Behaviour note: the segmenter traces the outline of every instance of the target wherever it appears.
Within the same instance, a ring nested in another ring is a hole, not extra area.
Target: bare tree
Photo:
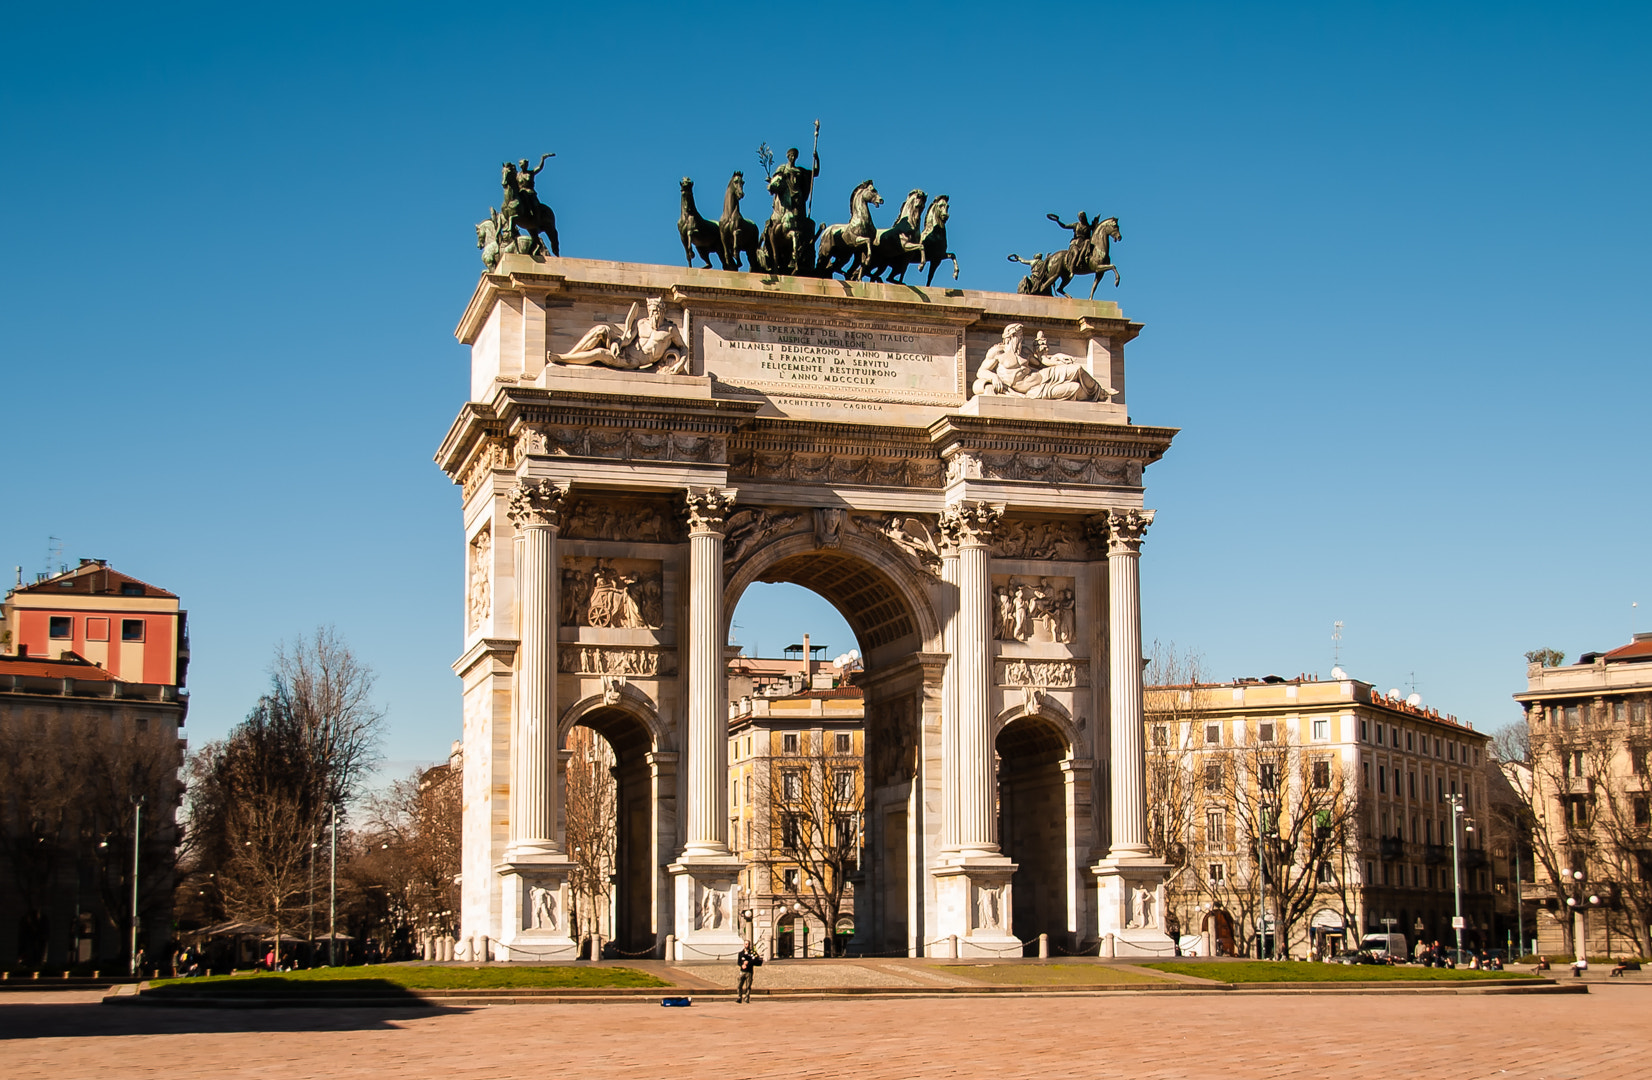
[[[1144,722],[1146,726],[1146,776],[1149,813],[1148,842],[1154,855],[1172,866],[1167,889],[1167,907],[1179,926],[1192,927],[1202,899],[1223,886],[1212,880],[1211,845],[1206,842],[1195,821],[1198,807],[1212,796],[1205,784],[1202,722],[1209,713],[1198,690],[1202,680],[1201,659],[1195,652],[1154,640],[1144,676],[1149,685],[1144,697]]]
[[[1522,721],[1499,728],[1492,736],[1490,747],[1492,755],[1501,763],[1529,765],[1532,759],[1532,748],[1530,730],[1528,724]]]
[[[417,769],[366,800],[364,821],[351,872],[363,890],[379,890],[396,901],[393,911],[387,907],[384,918],[399,931],[404,921],[409,933],[455,936],[458,928],[459,894],[457,879],[461,865],[461,779],[445,764],[426,770]]]
[[[772,874],[776,868],[796,867],[797,874],[782,874],[773,891],[821,924],[830,949],[836,949],[836,927],[848,908],[852,877],[858,866],[865,793],[860,760],[851,753],[838,753],[826,744],[827,732],[799,732],[799,754],[768,758],[756,773],[754,834],[768,839],[762,870]]]
[[[0,864],[6,867],[5,877],[20,899],[19,960],[36,965],[47,960],[52,924],[53,869],[72,853],[77,845],[76,778],[68,750],[66,737],[43,733],[31,740],[17,730],[0,735],[0,847]]]
[[[575,895],[576,941],[594,934],[613,935],[606,921],[617,852],[615,758],[610,745],[589,727],[574,726],[568,737],[569,756],[565,780],[566,843],[575,865],[569,882]]]
[[[1274,918],[1275,949],[1288,953],[1295,927],[1329,896],[1351,887],[1353,869],[1344,854],[1357,843],[1360,804],[1358,783],[1338,755],[1317,753],[1290,742],[1255,742],[1221,755],[1219,782],[1259,871],[1262,917],[1252,924],[1262,926],[1268,913]]]

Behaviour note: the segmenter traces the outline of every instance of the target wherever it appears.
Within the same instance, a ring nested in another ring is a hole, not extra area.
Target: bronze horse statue
[[[507,231],[504,216],[490,206],[488,220],[475,224],[477,246],[481,251],[485,267],[490,272],[494,271],[502,254],[524,254],[536,256],[545,254],[546,248],[537,236],[524,236]]]
[[[745,267],[754,272],[760,269],[758,257],[758,230],[753,222],[740,216],[740,203],[744,196],[744,180],[742,170],[733,173],[726,189],[722,214],[718,226],[721,244],[721,257],[724,269],[742,270],[742,255],[745,260]]]
[[[849,223],[828,225],[820,234],[818,244],[817,276],[829,277],[836,273],[842,273],[846,280],[859,280],[871,259],[876,230],[870,216],[870,207],[882,205],[883,200],[869,178],[856,186],[851,195],[851,219]]]
[[[684,176],[680,182],[681,195],[678,228],[687,260],[687,265],[692,267],[696,249],[704,264],[703,268],[711,268],[710,255],[715,252],[722,263],[722,269],[730,269],[729,260],[724,250],[718,226],[700,215],[695,205],[692,179]]]
[[[533,185],[535,176],[544,166],[546,160],[555,154],[543,155],[538,168],[530,169],[525,158],[517,165],[507,161],[502,168],[502,185],[505,198],[500,210],[504,225],[501,231],[511,237],[515,236],[518,228],[539,242],[539,234],[543,233],[550,252],[553,256],[559,256],[559,243],[554,214],[549,207],[540,202]]]
[[[943,194],[937,196],[931,204],[925,218],[921,236],[922,256],[920,268],[927,264],[928,272],[926,287],[931,286],[940,261],[950,259],[953,263],[953,275],[955,282],[958,277],[958,263],[955,254],[947,249],[946,223],[949,217],[949,195]]]
[[[894,224],[888,229],[878,230],[873,245],[871,257],[864,268],[866,276],[875,281],[880,281],[886,272],[889,281],[904,283],[904,273],[913,262],[922,262],[923,248],[919,239],[921,226],[928,195],[921,189],[913,189],[908,195]]]
[[[1033,291],[1040,296],[1067,295],[1066,288],[1073,277],[1088,274],[1095,275],[1090,296],[1092,300],[1100,280],[1109,270],[1115,275],[1115,288],[1120,284],[1119,271],[1110,261],[1110,240],[1122,240],[1117,217],[1110,217],[1095,224],[1091,240],[1085,249],[1087,254],[1075,262],[1072,249],[1064,249],[1047,258],[1042,278],[1034,285]]]

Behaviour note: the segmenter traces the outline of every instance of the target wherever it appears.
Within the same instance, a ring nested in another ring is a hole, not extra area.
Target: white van
[[[1381,958],[1392,958],[1397,961],[1410,960],[1406,939],[1403,934],[1393,933],[1367,933],[1360,939],[1360,950]]]

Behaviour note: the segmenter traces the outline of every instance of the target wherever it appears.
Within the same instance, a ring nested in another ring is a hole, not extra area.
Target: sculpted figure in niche
[[[531,886],[530,891],[530,929],[555,931],[558,927],[557,895],[553,890],[539,886]]]
[[[1026,642],[1037,640],[1071,643],[1073,639],[1075,595],[1073,588],[1063,586],[1068,579],[1044,577],[1037,579],[1010,578],[1006,585],[995,587],[996,616],[994,630],[996,639]]]
[[[1013,322],[1004,329],[1001,342],[989,349],[972,386],[974,394],[1016,396],[1037,399],[1089,401],[1101,400],[1104,396],[1101,387],[1081,364],[1061,354],[1051,354],[1048,361],[1023,352],[1024,326]]]
[[[607,562],[599,560],[591,573],[591,590],[588,611],[588,625],[600,628],[643,628],[645,624],[640,606],[633,592],[639,581],[637,573],[619,573]]]
[[[470,590],[468,607],[469,615],[469,629],[474,630],[488,617],[490,605],[489,566],[491,547],[491,530],[483,529],[472,542],[472,557]]]
[[[688,347],[678,326],[665,315],[663,299],[651,297],[646,304],[647,315],[640,317],[643,305],[634,301],[624,323],[619,326],[599,322],[582,337],[568,353],[554,354],[552,359],[559,363],[584,365],[595,364],[623,370],[653,369],[657,374],[685,374],[688,369]]]
[[[977,926],[982,929],[999,929],[1000,923],[1001,889],[983,887],[978,889],[977,898]]]
[[[1132,907],[1132,917],[1127,925],[1128,928],[1149,928],[1155,925],[1154,920],[1154,893],[1147,888],[1138,886],[1133,890]]]
[[[700,929],[719,929],[722,925],[724,914],[724,897],[720,891],[708,888],[703,891],[700,918]]]

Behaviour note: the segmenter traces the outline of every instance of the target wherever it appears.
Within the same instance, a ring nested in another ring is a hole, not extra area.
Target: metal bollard
[[[1046,932],[1039,935],[1038,956],[1039,959],[1048,959],[1049,955],[1049,936]]]

